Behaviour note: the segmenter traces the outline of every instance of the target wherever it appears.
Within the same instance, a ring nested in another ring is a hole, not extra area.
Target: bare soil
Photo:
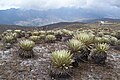
[[[14,47],[8,50],[1,50],[0,53],[0,80],[51,80],[53,79],[49,76],[50,60],[51,52],[57,50],[67,49],[67,48],[64,42],[58,42],[54,43],[45,43],[36,45],[34,49],[35,57],[30,59],[24,59],[20,58],[17,51],[19,51],[18,50],[17,46],[12,46]],[[120,80],[120,51],[114,50],[115,49],[110,49],[108,53],[108,57],[105,65],[100,65],[92,64],[88,62],[84,63],[80,63],[80,67],[74,69],[73,76],[72,74],[70,79],[59,79],[62,80]]]

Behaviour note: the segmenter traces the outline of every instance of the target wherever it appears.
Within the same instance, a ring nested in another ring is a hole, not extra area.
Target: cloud
[[[119,16],[120,12],[120,0],[86,0],[86,4],[82,7],[85,9],[86,9],[96,15],[104,17],[116,18],[120,18],[120,14]]]
[[[85,1],[81,0],[0,0],[0,9],[13,8],[15,7],[16,8],[33,9],[41,9],[39,10],[43,9],[41,10],[45,9],[43,10],[50,9],[58,8],[65,7],[79,7],[84,5],[85,3]]]
[[[69,7],[77,8],[81,8],[85,10],[87,10],[93,13],[94,14],[98,14],[103,15],[107,17],[115,17],[120,16],[119,13],[120,15],[120,0],[0,0],[0,10],[14,8],[29,9],[45,10],[52,9],[56,9],[64,7],[66,7],[71,8]]]
[[[120,0],[0,0],[0,9],[16,8],[31,9],[39,9],[41,10],[52,9],[64,7],[72,7],[79,8],[77,7],[84,8],[94,9],[97,8],[104,8],[108,7],[106,8],[116,7],[120,7]]]

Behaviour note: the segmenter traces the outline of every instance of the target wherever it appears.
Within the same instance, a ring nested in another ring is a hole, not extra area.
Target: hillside
[[[45,26],[39,27],[27,27],[23,26],[7,25],[1,25],[0,30],[11,29],[23,29],[27,32],[31,32],[29,34],[20,32],[21,33],[14,31],[6,31],[6,34],[3,33],[0,42],[0,72],[1,72],[0,76],[0,80],[32,80],[84,80],[119,80],[120,68],[120,44],[118,44],[119,39],[120,41],[120,37],[118,34],[120,29],[119,24],[111,25],[105,25],[99,26],[98,27],[96,23],[85,24],[77,22],[66,22],[64,23],[63,22],[54,24],[49,25],[45,25],[49,27],[47,29],[61,29],[61,33],[63,33],[56,36],[56,34],[59,30],[53,30],[52,34],[49,30],[46,35],[46,30],[40,31],[38,30],[37,35],[33,30],[34,29],[45,29],[47,28]],[[70,60],[69,67],[70,68],[63,68],[65,63],[67,65]],[[91,52],[98,49],[97,53],[93,54]],[[12,34],[16,32],[16,37]],[[83,31],[87,33],[84,33],[79,30],[85,30]],[[74,46],[70,47],[72,43]],[[53,61],[53,59],[55,62],[55,67]],[[99,43],[98,47],[95,46]],[[47,36],[53,36],[52,38]],[[62,72],[63,76],[60,76]],[[32,29],[32,31],[27,30]],[[102,32],[102,38],[101,36],[100,32],[101,34]],[[109,29],[109,28],[113,28],[113,29]],[[116,27],[116,31],[114,30]],[[78,52],[74,52],[74,50],[76,51]],[[115,33],[115,35],[112,34]],[[37,37],[37,39],[34,38]],[[80,47],[80,49],[77,48]],[[95,29],[90,29],[93,28]],[[71,30],[66,30],[69,29]],[[12,36],[14,37],[9,37]],[[82,44],[85,43],[87,44]],[[67,73],[68,75],[65,74]]]
[[[0,22],[0,24],[11,24],[15,25],[30,26],[41,26],[49,24],[61,22],[66,21],[71,21],[76,20],[80,18],[81,18],[82,14],[77,14],[80,12],[79,9],[65,8],[56,9],[50,10],[52,9],[44,11],[34,10],[28,10],[16,9],[12,8],[14,9],[2,10],[0,10],[0,19],[1,17]]]
[[[27,10],[17,9],[11,8],[13,9],[1,10],[0,11],[0,24],[16,25],[27,26],[42,26],[46,25],[51,24],[62,22],[80,22],[89,23],[98,21],[102,20],[119,21],[120,23],[120,19],[113,19],[109,18],[99,17],[98,14],[93,15],[91,11],[89,12],[86,11],[88,10],[84,10],[80,8],[76,9],[72,8],[65,8],[55,9],[51,9],[43,11],[37,10]]]
[[[39,29],[37,30],[42,29],[53,29],[60,28],[58,29],[62,28],[66,28],[65,27],[71,28],[69,27],[75,28],[75,24],[77,27],[85,27],[85,24],[84,23],[76,22],[61,22],[59,23],[51,24],[43,26],[25,26],[11,25],[0,25],[0,30],[1,32],[6,30],[9,29],[14,29],[12,30],[17,29],[27,30],[26,29],[28,30]]]
[[[32,28],[24,26],[12,25],[7,25],[1,24],[0,27],[0,32],[2,32],[8,29],[12,29],[13,30],[18,29],[25,30],[33,28],[31,27]]]
[[[43,26],[26,26],[12,25],[7,25],[1,24],[0,27],[0,32],[2,32],[8,29],[13,29],[13,30],[17,29],[28,30],[32,30],[37,29],[38,30],[42,30],[49,29],[47,30],[58,29],[63,29],[61,28],[72,29],[70,30],[75,29],[82,28],[86,27],[84,28],[91,28],[89,27],[93,28],[100,27],[98,28],[102,27],[105,28],[103,27],[108,27],[113,29],[117,29],[115,30],[120,29],[119,25],[120,27],[120,23],[118,22],[113,25],[106,25],[98,26],[98,23],[95,23],[91,22],[93,23],[88,23],[74,22],[58,22],[60,23],[56,23]]]

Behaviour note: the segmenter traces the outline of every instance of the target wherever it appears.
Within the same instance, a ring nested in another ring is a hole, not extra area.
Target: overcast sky
[[[109,16],[113,17],[120,16],[120,0],[0,0],[0,10],[3,10],[13,8],[29,9],[35,9],[42,10],[53,9],[65,7],[80,8],[90,10],[94,12],[98,12],[99,14],[99,12],[108,13],[108,17]]]

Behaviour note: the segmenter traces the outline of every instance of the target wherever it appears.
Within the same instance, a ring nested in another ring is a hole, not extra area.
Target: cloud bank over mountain
[[[56,9],[57,9],[65,7],[66,8],[78,8],[83,9],[89,12],[92,12],[93,14],[104,15],[105,17],[118,18],[120,17],[120,0],[0,0],[0,10],[3,10],[13,8],[27,9],[30,10],[28,9],[41,10]]]
[[[108,9],[113,9],[113,8],[115,9],[120,8],[120,0],[0,0],[0,9],[4,9],[15,8],[32,9],[46,10],[47,9],[54,9],[64,7],[73,7],[78,8],[78,7],[82,8],[97,9],[101,8]]]

